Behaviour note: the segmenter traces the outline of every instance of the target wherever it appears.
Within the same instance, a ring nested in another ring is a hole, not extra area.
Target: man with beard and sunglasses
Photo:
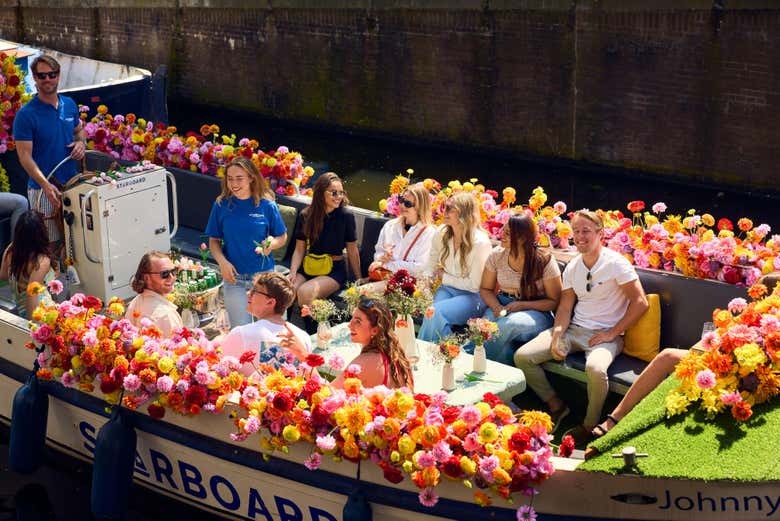
[[[147,318],[162,331],[164,337],[169,337],[175,329],[183,327],[183,321],[177,310],[176,306],[166,297],[173,291],[178,271],[168,255],[162,252],[152,251],[143,255],[131,283],[134,292],[140,294],[128,305],[125,316],[137,327],[142,327],[142,319]]]
[[[574,242],[579,254],[569,261],[563,273],[563,288],[556,312],[553,328],[544,331],[514,353],[514,363],[524,371],[528,385],[548,405],[556,429],[569,413],[569,408],[557,395],[544,374],[541,364],[551,359],[562,360],[572,351],[585,351],[588,403],[587,411],[582,424],[570,431],[578,445],[590,441],[592,429],[597,425],[609,390],[607,368],[623,349],[623,333],[639,319],[649,307],[643,288],[633,267],[622,255],[603,246],[603,220],[595,211],[579,210],[572,219]]]
[[[76,162],[84,158],[85,150],[85,136],[77,105],[71,98],[59,94],[60,64],[49,55],[40,55],[34,59],[30,67],[38,93],[24,106],[20,109],[14,121],[13,132],[20,163],[29,176],[28,187],[28,198],[31,208],[38,211],[43,215],[51,243],[60,246],[63,238],[57,210],[60,206],[60,188],[77,173]],[[66,157],[74,159],[60,166],[50,180],[45,177]]]

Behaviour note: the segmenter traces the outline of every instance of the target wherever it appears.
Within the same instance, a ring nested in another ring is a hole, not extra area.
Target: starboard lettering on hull
[[[272,495],[272,503],[280,521],[340,521],[337,517],[326,511],[314,506],[301,506],[292,499],[278,494],[269,494],[265,496],[255,488],[238,486],[226,477],[215,473],[210,475],[203,472],[198,466],[178,458],[172,458],[160,451],[150,448],[141,450],[146,454],[136,452],[134,474],[145,481],[156,484],[173,492],[207,504],[211,498],[224,510],[254,519],[270,521],[274,520],[268,501]],[[83,448],[93,456],[97,429],[85,420],[79,423],[79,431],[83,439]]]

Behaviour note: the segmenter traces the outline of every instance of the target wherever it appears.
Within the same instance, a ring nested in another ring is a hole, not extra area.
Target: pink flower
[[[466,451],[471,452],[478,450],[481,446],[478,439],[478,433],[472,432],[466,436],[463,442],[463,447]]]
[[[732,406],[742,401],[742,398],[740,393],[736,391],[731,392],[723,392],[720,396],[721,401],[728,406]]]
[[[260,428],[261,424],[259,418],[255,416],[250,415],[244,424],[243,429],[247,434],[252,434],[257,432]]]
[[[39,326],[35,331],[31,333],[32,339],[39,343],[44,342],[51,337],[52,333],[52,329],[48,324],[44,324]]]
[[[357,364],[351,364],[347,367],[346,371],[354,377],[356,377],[360,375],[362,371],[361,365]]]
[[[666,204],[662,202],[658,202],[652,205],[652,211],[657,214],[659,214],[665,212],[667,208]]]
[[[258,246],[254,249],[254,253],[258,255],[262,254],[262,248]]]
[[[436,505],[439,499],[432,487],[427,487],[420,492],[418,497],[421,504],[427,507],[432,507]]]
[[[76,378],[74,374],[70,371],[66,371],[62,376],[61,381],[62,385],[66,387],[71,387],[75,386],[78,382],[78,378]]]
[[[535,511],[532,506],[528,505],[523,505],[518,508],[516,515],[518,521],[534,521],[537,519],[537,515]],[[656,204],[662,204],[661,202]]]
[[[207,249],[207,247],[205,243],[201,243],[199,247],[201,251],[206,251]]]
[[[499,461],[497,456],[491,455],[492,456],[485,457],[480,460],[478,467],[480,474],[484,479],[490,483],[494,481],[493,475],[493,471],[499,466]]]
[[[242,395],[242,399],[245,403],[250,404],[256,401],[260,398],[260,394],[257,388],[253,386],[247,386],[245,390],[243,391]]]
[[[701,340],[701,346],[704,350],[709,351],[716,349],[720,346],[720,339],[717,333],[712,331],[704,334]]]
[[[481,412],[473,405],[465,405],[461,411],[460,418],[470,427],[474,426],[481,421],[482,417]]]
[[[745,310],[747,306],[747,301],[743,298],[738,298],[733,299],[729,302],[727,307],[730,312],[735,314],[740,313]]]
[[[56,279],[52,279],[48,284],[48,288],[49,292],[53,295],[59,295],[63,290],[63,286],[62,282]]]
[[[426,451],[422,451],[417,454],[416,461],[417,465],[422,468],[427,468],[435,466],[436,460],[432,453]]]
[[[452,456],[452,452],[448,442],[441,440],[434,446],[431,452],[436,461],[441,463],[448,460]]]
[[[310,470],[317,470],[320,466],[321,462],[321,458],[320,454],[316,453],[312,453],[309,457],[303,464]]]
[[[318,449],[324,452],[328,452],[333,450],[336,445],[336,439],[331,435],[330,434],[323,436],[317,436],[316,443]]]
[[[706,369],[699,372],[696,377],[697,385],[702,389],[710,389],[714,387],[716,382],[715,375],[710,369]]]
[[[340,371],[344,368],[345,364],[345,359],[340,355],[334,352],[327,360],[327,365],[336,371]]]
[[[132,392],[138,390],[140,386],[141,382],[138,376],[134,374],[130,374],[125,376],[123,380],[123,386],[127,391]]]
[[[561,215],[565,213],[567,209],[567,205],[563,202],[561,201],[557,201],[553,206],[554,211],[559,215]]]
[[[166,393],[170,392],[174,384],[173,379],[169,376],[165,375],[158,378],[156,383],[158,392]]]

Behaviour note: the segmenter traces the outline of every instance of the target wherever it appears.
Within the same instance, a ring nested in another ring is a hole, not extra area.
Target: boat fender
[[[15,394],[12,407],[12,419],[10,432],[8,464],[12,471],[22,474],[30,474],[39,468],[43,460],[46,439],[48,408],[48,396],[37,378],[36,374],[39,367],[36,360],[33,371],[28,380]]]
[[[127,509],[134,467],[137,437],[126,411],[120,407],[116,407],[111,418],[99,431],[95,441],[94,460],[91,493],[91,506],[93,515],[99,519],[121,519]]]
[[[342,513],[342,521],[372,521],[372,513],[370,504],[367,500],[363,491],[360,485],[360,471],[361,465],[358,461],[357,468],[357,477],[358,484],[348,497]]]

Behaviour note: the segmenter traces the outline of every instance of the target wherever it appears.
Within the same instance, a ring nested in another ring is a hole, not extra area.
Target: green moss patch
[[[598,456],[580,465],[579,469],[617,474],[624,471],[622,459],[612,459],[611,454],[620,452],[623,446],[634,445],[638,452],[649,453],[649,457],[639,460],[638,473],[644,476],[666,478],[686,478],[706,480],[724,479],[742,481],[780,480],[780,461],[776,456],[780,451],[780,407],[770,403],[754,407],[752,417],[745,423],[736,422],[729,414],[722,414],[713,420],[706,420],[704,413],[696,409],[686,414],[666,419],[664,401],[666,394],[679,383],[671,376],[655,390],[606,435],[594,441],[591,445],[600,451]]]

